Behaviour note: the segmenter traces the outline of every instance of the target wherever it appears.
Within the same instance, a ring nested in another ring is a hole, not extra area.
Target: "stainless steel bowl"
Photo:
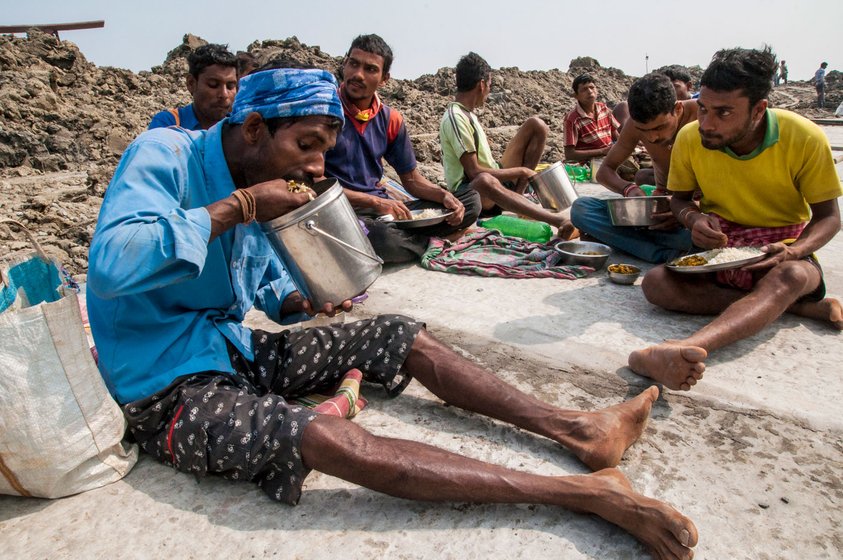
[[[633,285],[641,273],[641,269],[633,265],[625,264],[622,265],[634,270],[630,273],[624,273],[616,272],[612,270],[613,265],[609,265],[608,272],[609,279],[615,283],[625,285]]]
[[[649,197],[637,197],[615,198],[606,199],[610,218],[614,226],[647,226],[652,225],[656,222],[652,219],[652,214],[658,212],[666,212],[670,210],[669,196],[651,196]]]
[[[582,241],[564,241],[555,245],[554,249],[562,255],[561,261],[563,264],[588,266],[598,270],[602,268],[606,263],[611,252],[611,247],[598,243]],[[595,254],[586,254],[588,253],[597,253]]]

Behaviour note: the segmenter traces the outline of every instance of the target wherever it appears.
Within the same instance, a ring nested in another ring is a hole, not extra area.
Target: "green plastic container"
[[[590,165],[565,164],[565,168],[568,175],[572,182],[589,182],[592,178],[592,173]]]
[[[524,219],[512,216],[500,215],[490,219],[479,221],[478,224],[482,227],[499,231],[502,235],[518,237],[536,243],[546,243],[552,236],[552,230],[550,225],[544,222]]]
[[[640,185],[639,188],[644,192],[646,196],[651,196],[656,189],[656,185],[651,185],[643,184],[645,185]]]

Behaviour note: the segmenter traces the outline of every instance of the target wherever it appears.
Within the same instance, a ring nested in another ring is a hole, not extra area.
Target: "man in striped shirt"
[[[596,157],[602,157],[608,154],[613,142],[618,139],[619,124],[605,103],[597,101],[598,90],[593,78],[588,74],[582,74],[576,77],[572,85],[577,104],[567,116],[565,120],[565,159],[571,161],[584,162]]]

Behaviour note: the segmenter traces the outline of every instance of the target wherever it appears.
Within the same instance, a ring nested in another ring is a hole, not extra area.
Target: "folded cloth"
[[[558,265],[562,255],[553,249],[553,244],[559,240],[553,240],[546,244],[529,242],[517,237],[503,236],[494,230],[480,230],[468,233],[453,243],[440,238],[431,238],[428,247],[421,260],[422,267],[437,271],[480,276],[510,278],[543,278],[574,279],[583,277],[594,270],[590,267],[580,266]]]
[[[367,401],[360,396],[360,384],[362,380],[362,372],[355,368],[347,372],[333,395],[313,394],[293,400],[294,402],[311,408],[316,412],[346,418],[352,418],[362,410],[367,405]]]
[[[797,239],[806,225],[805,223],[776,227],[748,227],[729,221],[712,212],[712,215],[718,219],[722,233],[728,236],[727,247],[737,247],[760,246],[778,242],[791,243]],[[717,272],[717,282],[743,290],[751,290],[755,283],[756,279],[751,272],[744,271],[740,269],[730,269]]]

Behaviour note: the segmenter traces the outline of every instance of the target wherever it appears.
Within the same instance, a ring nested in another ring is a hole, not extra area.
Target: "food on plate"
[[[412,214],[412,219],[417,220],[433,218],[439,217],[441,214],[440,210],[436,209],[426,209],[422,211]]]
[[[622,264],[613,264],[608,267],[608,271],[620,274],[635,274],[639,272],[637,268],[630,265]]]
[[[689,267],[724,264],[747,259],[763,254],[759,247],[731,247],[730,248],[718,249],[699,254],[691,255],[674,260],[671,264],[678,267]]]

